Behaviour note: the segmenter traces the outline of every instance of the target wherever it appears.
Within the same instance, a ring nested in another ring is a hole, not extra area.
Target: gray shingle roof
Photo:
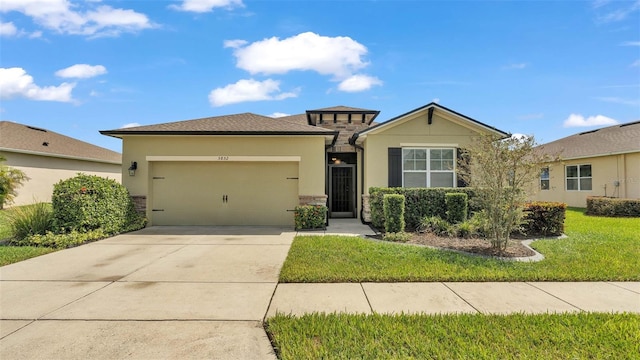
[[[541,145],[537,148],[542,152],[553,156],[558,155],[564,159],[580,158],[606,155],[619,153],[640,152],[640,121],[632,122],[579,133]]]
[[[255,135],[266,134],[307,134],[332,135],[333,131],[279,118],[275,118],[249,113],[244,113],[240,114],[228,115],[152,125],[101,131],[102,134],[119,137],[118,135],[137,134],[165,134],[169,135],[182,134],[195,135],[238,134]]]
[[[114,163],[121,164],[121,154],[98,146],[94,145],[48,130],[21,124],[9,121],[0,121],[0,150],[33,153],[38,153],[43,155],[67,157],[91,161]]]
[[[377,113],[380,111],[374,110],[365,109],[350,107],[340,105],[338,106],[330,107],[312,110],[307,110],[307,112],[366,112]]]

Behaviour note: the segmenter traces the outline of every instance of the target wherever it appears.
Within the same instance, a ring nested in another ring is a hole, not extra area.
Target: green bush
[[[640,199],[623,199],[617,198],[595,197],[589,196],[591,197],[587,197],[587,205],[586,214],[591,215],[617,217],[640,217]]]
[[[54,216],[54,222],[57,232],[62,233],[75,231],[80,232],[87,232],[101,228],[106,234],[113,234],[132,229],[145,222],[137,212],[126,188],[114,180],[91,175],[79,174],[76,177],[61,181],[54,186],[52,201]]]
[[[465,193],[445,193],[446,214],[447,222],[454,224],[461,223],[467,220],[468,205],[468,195]]]
[[[405,222],[408,229],[417,229],[420,225],[421,221],[424,217],[435,216],[446,218],[446,209],[445,194],[453,192],[456,193],[464,193],[468,195],[468,204],[469,212],[473,213],[480,210],[480,206],[477,200],[477,189],[469,188],[381,188],[373,187],[369,189],[370,198],[371,224],[381,230],[384,226],[384,221],[383,198],[384,194],[399,194],[405,196]]]
[[[33,235],[42,235],[53,229],[53,211],[50,203],[37,203],[32,205],[18,207],[9,213],[8,218],[11,235],[13,239],[20,240]]]
[[[566,204],[557,202],[533,202],[525,204],[524,208],[525,216],[524,218],[525,222],[522,226],[522,232],[527,236],[539,235],[550,236],[548,235],[559,236],[564,232],[564,224],[566,209]]]
[[[466,239],[476,237],[478,234],[478,230],[475,224],[475,223],[472,222],[468,220],[467,221],[461,222],[455,225],[454,226],[457,236],[461,237]]]
[[[431,216],[423,218],[418,229],[423,232],[429,232],[439,236],[455,236],[456,232],[455,227],[445,220],[438,216]]]
[[[405,228],[405,222],[404,218],[405,208],[405,198],[403,195],[393,194],[387,194],[383,196],[383,204],[385,220],[384,225],[386,233],[397,233],[404,232]]]
[[[296,206],[294,215],[295,227],[296,230],[307,229],[314,229],[325,228],[326,220],[326,215],[328,210],[326,206],[320,205],[299,205],[301,206]]]
[[[383,240],[387,241],[396,242],[405,242],[409,241],[412,235],[411,233],[403,232],[388,232],[383,235]]]
[[[12,243],[19,246],[49,247],[54,248],[67,248],[80,245],[87,242],[98,240],[108,237],[110,235],[101,229],[91,230],[92,231],[82,232],[74,231],[64,234],[57,234],[50,232],[28,236],[22,239],[13,241]]]

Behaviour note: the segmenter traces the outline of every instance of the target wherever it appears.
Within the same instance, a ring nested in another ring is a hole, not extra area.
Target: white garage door
[[[298,162],[154,162],[152,166],[152,225],[277,225],[294,226],[293,210],[298,203]]]

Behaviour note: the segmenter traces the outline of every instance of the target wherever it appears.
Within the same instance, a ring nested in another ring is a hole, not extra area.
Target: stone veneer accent
[[[299,205],[320,205],[327,206],[327,200],[328,196],[324,194],[320,195],[299,195]]]
[[[368,223],[371,222],[371,213],[369,200],[370,196],[368,195],[363,194],[362,197],[362,208],[363,212],[362,213],[363,217],[363,221]]]
[[[365,123],[361,123],[360,119],[354,119],[352,123],[347,123],[346,115],[340,114],[335,124],[332,119],[324,119],[322,123],[317,125],[317,126],[332,130],[340,131],[334,147],[327,150],[330,152],[356,152],[356,148],[349,144],[348,140],[354,133],[365,129],[370,126]]]
[[[135,210],[142,215],[146,215],[146,201],[147,197],[144,195],[131,195],[131,199],[133,200]]]

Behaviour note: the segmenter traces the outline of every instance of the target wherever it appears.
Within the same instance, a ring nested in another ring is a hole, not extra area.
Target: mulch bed
[[[429,246],[438,248],[449,249],[487,256],[504,257],[527,257],[536,255],[537,254],[522,244],[523,239],[511,239],[505,251],[499,251],[492,248],[489,240],[481,238],[472,238],[468,239],[455,237],[444,237],[438,236],[432,233],[413,233],[411,239],[406,243],[411,244]],[[378,236],[373,236],[373,238],[382,239],[382,235]]]
[[[518,239],[513,239],[509,241],[507,248],[502,252],[492,248],[489,240],[480,238],[472,238],[468,239],[453,237],[441,237],[431,233],[414,233],[408,243],[451,249],[488,256],[509,257],[527,257],[537,255],[533,251],[522,244],[522,240]]]

